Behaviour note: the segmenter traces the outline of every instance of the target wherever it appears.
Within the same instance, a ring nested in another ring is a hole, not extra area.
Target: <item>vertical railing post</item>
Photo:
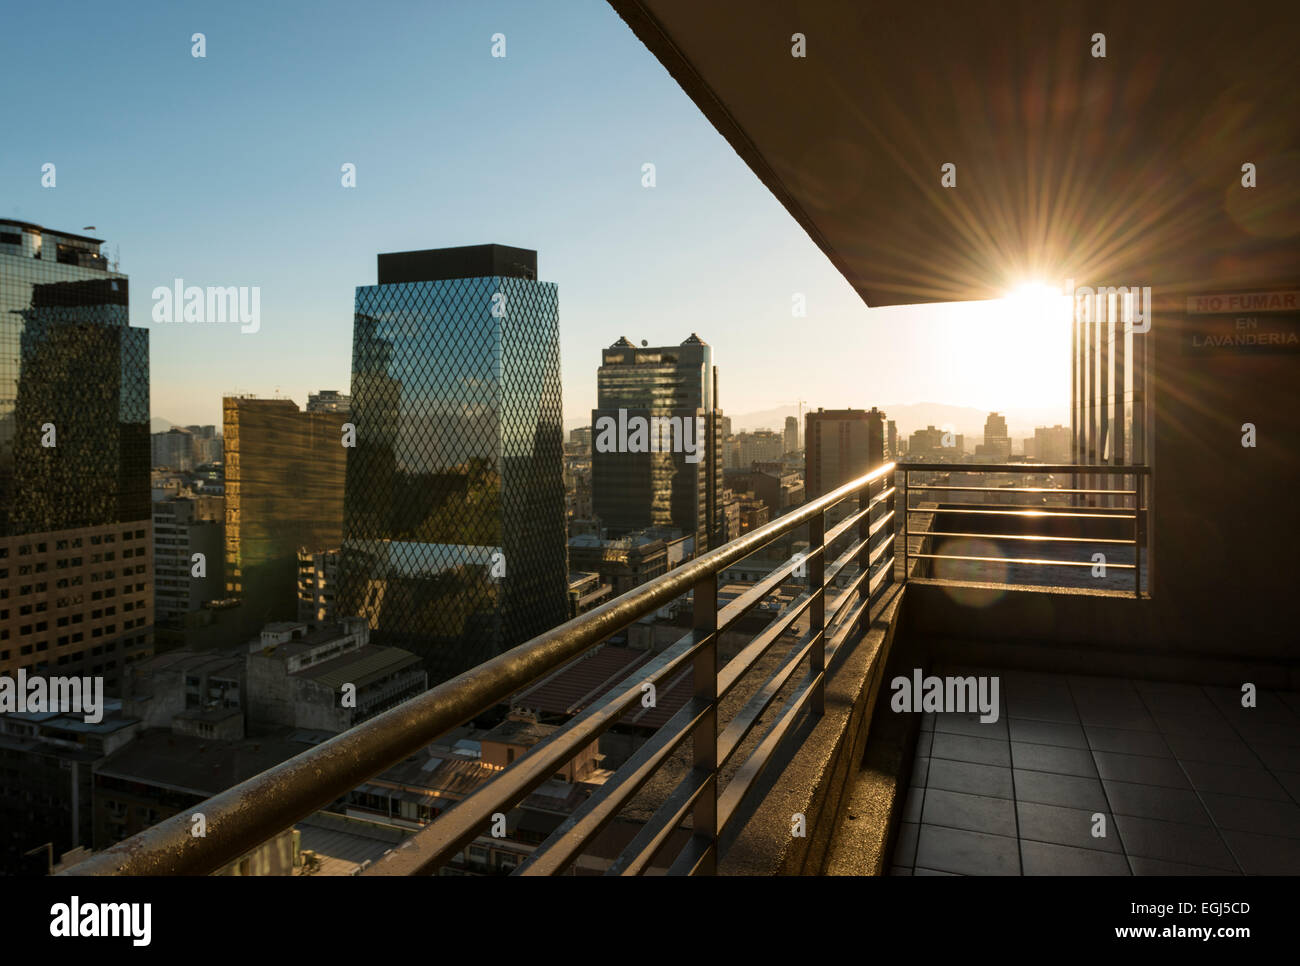
[[[1135,597],[1140,598],[1141,594],[1141,529],[1142,473],[1134,473],[1134,528],[1133,532],[1134,546]]]
[[[709,708],[692,735],[694,768],[709,773],[708,786],[697,800],[692,813],[694,835],[706,839],[709,844],[705,856],[698,868],[699,873],[711,875],[716,873],[717,847],[718,754],[717,749],[718,726],[717,711],[718,686],[717,637],[717,574],[712,572],[695,583],[693,591],[693,628],[698,636],[707,637],[707,643],[695,653],[693,667],[694,697],[707,703]]]
[[[858,566],[861,571],[870,571],[871,548],[870,543],[870,531],[873,512],[870,506],[872,495],[873,482],[868,482],[858,493],[857,501],[859,512],[865,510],[866,514],[860,521],[858,527],[858,538],[862,545],[858,554]],[[870,577],[866,576],[862,585],[865,589],[860,592],[860,596],[870,600]]]
[[[902,580],[905,584],[909,580],[908,561],[909,539],[908,527],[909,523],[909,511],[908,480],[910,471],[904,467],[901,471],[902,489],[902,508],[901,525],[902,559],[903,573]],[[895,521],[896,533],[899,523],[899,517]],[[897,472],[895,478],[896,482],[900,478]]]
[[[810,670],[812,675],[822,677],[815,686],[811,701],[811,712],[821,715],[825,709],[825,560],[825,510],[809,519],[809,549],[810,565],[808,569],[809,586],[812,593],[809,609],[810,631],[813,635],[810,657]]]
[[[889,581],[892,585],[895,581],[894,565],[898,551],[898,540],[899,520],[897,514],[897,473],[893,473],[890,479],[883,480],[886,486],[894,489],[888,498],[885,509],[886,513],[890,515],[890,523],[884,532],[884,539],[889,539],[892,535],[894,542],[889,553]]]

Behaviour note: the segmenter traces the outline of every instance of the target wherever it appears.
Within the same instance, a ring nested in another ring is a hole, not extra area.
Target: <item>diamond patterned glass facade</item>
[[[0,223],[0,535],[8,536],[150,519],[149,363],[147,330],[128,327],[128,278],[110,272],[96,245],[61,244],[58,234],[23,229]]]
[[[567,620],[567,555],[562,474],[562,422],[556,285],[514,277],[481,277],[387,284],[357,288],[354,339],[352,402],[357,444],[348,454],[342,558],[340,562],[339,613],[367,616],[375,641],[402,647],[422,655],[432,684],[451,677]]]

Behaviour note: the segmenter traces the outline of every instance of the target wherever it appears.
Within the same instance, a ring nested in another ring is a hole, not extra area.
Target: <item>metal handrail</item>
[[[717,574],[778,538],[809,524],[810,676],[793,712],[807,704],[815,713],[822,710],[825,670],[824,512],[855,494],[863,511],[887,501],[889,514],[894,513],[894,489],[872,496],[870,487],[894,473],[892,461],[750,532],[415,697],[355,727],[87,859],[64,875],[206,875],[237,859],[433,741],[583,654],[595,645],[685,593],[693,591],[694,629],[636,673],[636,692],[630,695],[622,684],[366,871],[375,874],[427,872],[481,832],[485,812],[520,800],[554,773],[554,763],[572,758],[640,696],[639,683],[664,676],[691,661],[695,670],[695,697],[664,727],[667,737],[647,744],[651,751],[630,760],[581,810],[594,808],[610,794],[627,792],[645,770],[647,760],[659,761],[689,735],[694,738],[694,770],[707,772],[707,780],[691,779],[687,804],[675,797],[664,806],[694,811],[693,835],[674,871],[710,871],[715,863],[718,832],[717,744],[718,664]],[[660,823],[646,838],[660,847],[668,836]],[[600,814],[584,826],[584,841],[602,825]],[[860,541],[860,553],[871,556],[872,532]],[[192,835],[198,813],[204,815],[205,835]],[[533,853],[537,867],[555,836]],[[794,715],[787,713],[773,729],[783,732]],[[627,861],[644,866],[653,856],[633,855]],[[766,738],[757,751],[770,750],[773,743]],[[734,802],[729,798],[726,816],[733,814]],[[869,529],[870,511],[859,527]],[[876,579],[867,580],[868,595]]]
[[[956,514],[997,517],[1132,520],[1131,536],[1121,539],[1030,535],[955,533],[933,530],[923,531],[920,535],[941,538],[997,540],[1002,539],[1064,543],[1117,544],[1134,547],[1134,562],[1130,564],[1106,562],[1106,568],[1134,571],[1134,596],[1141,597],[1142,517],[1151,510],[1143,505],[1143,484],[1151,477],[1151,467],[1146,465],[1084,464],[966,463],[898,462],[897,467],[903,491],[903,522],[901,528],[905,574],[908,567],[908,558],[1015,564],[1044,567],[1093,567],[1094,563],[1044,558],[1011,558],[910,551],[906,539],[915,533],[908,526],[911,513]],[[936,506],[912,507],[909,500],[911,491],[958,491],[996,493],[1028,493],[1091,494],[1134,499],[1131,507],[1086,507],[1087,512],[1041,508],[1020,504],[993,504],[997,509],[980,508],[978,504],[943,507]],[[947,473],[958,472],[1023,474],[1049,474],[1133,476],[1133,489],[1042,488],[963,485],[912,485],[910,481],[913,472]]]

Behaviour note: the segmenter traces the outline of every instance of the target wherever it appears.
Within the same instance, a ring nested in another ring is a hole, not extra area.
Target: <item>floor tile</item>
[[[1030,743],[1082,749],[1088,748],[1087,739],[1083,730],[1078,724],[1011,718],[1007,719],[1011,740]]]
[[[918,867],[913,870],[913,876],[956,876],[960,874],[948,872]]]
[[[910,876],[913,874],[911,868],[907,867],[894,866],[890,869],[889,874],[895,876]]]
[[[990,722],[982,722],[980,714],[936,714],[935,732],[962,735],[994,740],[1007,741],[1007,732],[1006,718],[1000,715],[997,720]]]
[[[934,733],[934,731],[918,731],[917,745],[915,755],[919,758],[927,758],[931,756],[931,751]]]
[[[1243,767],[1216,763],[1187,761],[1182,763],[1193,787],[1200,792],[1215,792],[1224,794],[1289,801],[1289,796],[1284,788],[1262,767]]]
[[[1231,740],[1237,737],[1236,732],[1222,716],[1216,713],[1212,715],[1203,713],[1189,714],[1153,712],[1152,716],[1161,732],[1168,735],[1181,735],[1191,737],[1224,740]]]
[[[1121,853],[1121,847],[1112,817],[1106,812],[1096,812],[1066,807],[1025,802],[1018,802],[1016,806],[1020,838],[1024,841],[1039,841],[1085,849]],[[1106,834],[1101,837],[1093,837],[1094,818],[1101,815],[1105,824],[1100,826]]]
[[[1155,757],[1172,757],[1171,750],[1164,736],[1156,732],[1106,728],[1090,726],[1085,729],[1086,737],[1092,749],[1098,751]]]
[[[1221,829],[1233,829],[1271,836],[1300,838],[1300,806],[1290,801],[1283,801],[1264,798],[1254,798],[1208,792],[1201,792],[1201,798],[1214,823]]]
[[[1245,873],[1249,875],[1300,875],[1300,840],[1293,838],[1282,838],[1225,828],[1222,834]]]
[[[1239,868],[1216,830],[1208,826],[1182,824],[1116,814],[1115,819],[1123,849],[1129,855],[1234,871]]]
[[[963,830],[923,825],[921,829],[916,862],[919,867],[970,875],[1018,875],[1020,870],[1018,843],[1014,838]]]
[[[1269,770],[1274,771],[1300,772],[1300,746],[1279,745],[1268,743],[1259,743],[1252,745],[1253,752]]]
[[[931,788],[925,795],[922,823],[1013,837],[1017,835],[1015,805],[1008,799],[974,795]]]
[[[1079,708],[1079,719],[1084,725],[1086,729],[1091,727],[1154,732],[1158,730],[1156,723],[1145,710],[1130,710],[1103,708]]]
[[[1057,746],[1012,742],[1011,746],[1013,767],[1043,772],[1091,777],[1097,777],[1097,772],[1091,751],[1083,749],[1065,748]]]
[[[1011,763],[1009,744],[1005,739],[997,740],[945,733],[936,731],[931,752],[932,758],[1008,767]]]
[[[1189,824],[1212,825],[1211,820],[1198,795],[1190,789],[1179,789],[1105,780],[1103,784],[1112,810],[1117,814]]]
[[[928,776],[930,761],[929,757],[916,757],[912,763],[912,770],[910,778],[910,785],[924,787],[928,782]]]
[[[1063,700],[1042,698],[1036,699],[1009,695],[1007,699],[1008,714],[1012,717],[1070,723],[1077,723],[1079,719],[1072,702],[1067,695]]]
[[[1160,758],[1095,751],[1094,755],[1100,775],[1104,779],[1175,788],[1187,788],[1191,787],[1178,762],[1170,758]]]
[[[1300,803],[1300,772],[1284,772],[1281,771],[1273,773],[1274,778],[1280,782],[1288,792],[1293,800]]]
[[[1260,758],[1243,742],[1236,738],[1225,740],[1171,734],[1165,736],[1165,740],[1173,754],[1180,760],[1214,762],[1241,766],[1258,767]]]
[[[922,787],[913,786],[907,790],[901,815],[901,821],[909,823],[920,823],[923,805],[927,790]]]
[[[1012,774],[1010,768],[937,759],[931,759],[928,787],[1008,799],[1013,798]]]
[[[1122,854],[1075,848],[1063,845],[1023,840],[1020,844],[1023,870],[1023,875],[1104,875],[1125,876],[1131,874],[1128,863]]]
[[[1108,807],[1101,783],[1096,779],[1014,769],[1015,794],[1018,801],[1055,805],[1098,811],[1106,811]]]
[[[894,864],[909,866],[914,864],[920,827],[918,823],[903,822],[900,826],[898,836],[891,859]]]

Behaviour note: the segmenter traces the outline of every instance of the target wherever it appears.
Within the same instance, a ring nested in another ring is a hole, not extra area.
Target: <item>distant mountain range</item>
[[[883,406],[888,419],[896,421],[900,435],[905,436],[931,425],[940,428],[951,426],[954,432],[971,437],[977,441],[982,440],[988,411],[971,407],[925,402],[912,404],[896,404]],[[1036,426],[1069,425],[1068,411],[1063,407],[1045,406],[999,411],[1007,420],[1009,434],[1014,440],[1032,436]],[[783,431],[786,416],[798,416],[797,406],[786,406],[767,410],[731,415],[733,432],[767,429]],[[565,432],[589,424],[589,420],[571,419],[564,422]]]

